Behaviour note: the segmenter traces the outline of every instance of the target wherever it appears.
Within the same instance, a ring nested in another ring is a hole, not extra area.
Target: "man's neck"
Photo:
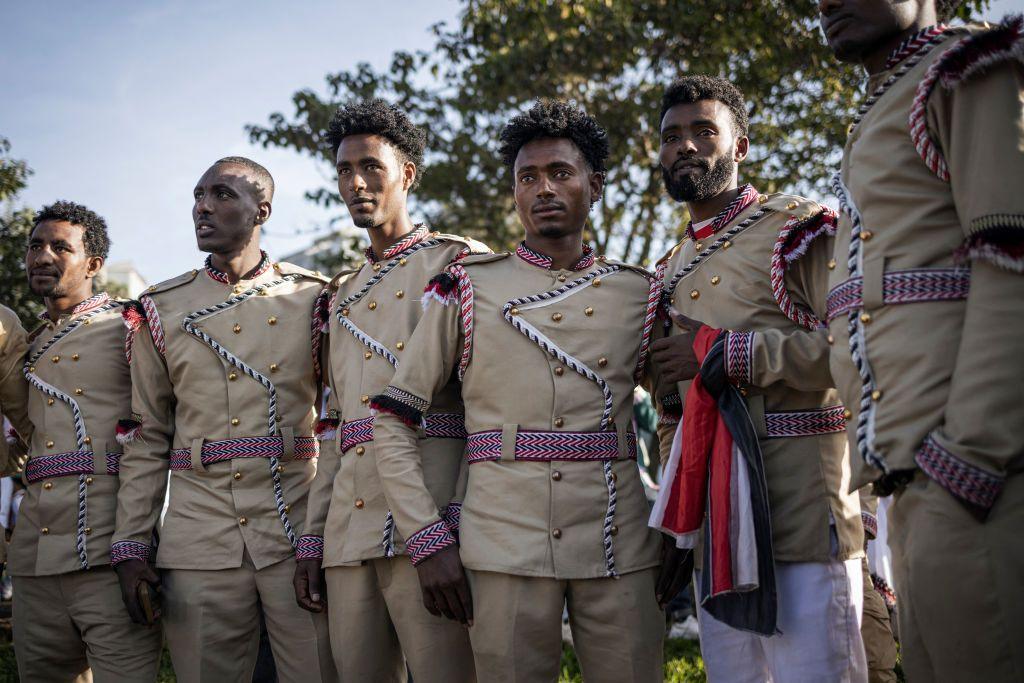
[[[903,31],[892,36],[878,43],[865,53],[860,62],[869,76],[882,72],[885,68],[891,55],[900,45],[904,41],[924,28],[938,23],[937,16],[932,12],[928,12],[928,8],[923,8],[922,15],[917,18],[912,25]]]
[[[583,255],[582,229],[580,232],[575,232],[556,237],[534,236],[527,234],[525,238],[525,243],[528,248],[545,255],[551,259],[550,269],[555,270],[570,270],[579,262]]]
[[[715,217],[739,196],[740,191],[737,183],[734,182],[730,188],[709,199],[698,202],[687,202],[687,208],[691,218],[691,223],[699,223]]]
[[[399,218],[368,230],[370,242],[374,255],[379,258],[392,246],[398,242],[402,237],[414,230],[415,226],[411,218],[407,212],[403,212]]]
[[[211,253],[211,265],[226,275],[229,282],[233,284],[238,282],[247,274],[258,266],[262,259],[262,253],[258,242],[253,241],[239,251],[221,254]]]
[[[64,295],[52,298],[48,297],[44,298],[44,303],[47,315],[51,321],[55,321],[64,315],[70,314],[76,306],[93,296],[92,280],[90,279],[85,281],[82,285],[75,290]]]

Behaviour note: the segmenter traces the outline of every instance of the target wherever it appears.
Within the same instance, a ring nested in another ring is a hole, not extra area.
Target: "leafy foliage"
[[[25,161],[11,158],[10,154],[11,146],[8,138],[0,137],[0,294],[0,302],[16,311],[25,327],[32,330],[38,323],[37,315],[43,309],[40,301],[29,291],[24,266],[24,260],[29,238],[33,225],[32,221],[34,214],[32,210],[16,206],[18,193],[26,187],[28,179],[32,172]]]

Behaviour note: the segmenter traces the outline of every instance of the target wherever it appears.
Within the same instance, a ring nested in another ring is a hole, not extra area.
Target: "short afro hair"
[[[99,257],[105,260],[109,254],[110,241],[106,222],[102,217],[83,205],[64,200],[58,200],[52,204],[44,207],[37,212],[33,220],[33,230],[45,221],[65,221],[73,225],[77,225],[83,229],[83,243],[86,255],[90,257]]]
[[[384,138],[396,148],[406,160],[416,165],[417,172],[413,187],[418,186],[422,172],[426,135],[424,131],[412,123],[407,114],[398,107],[378,98],[351,103],[337,110],[330,121],[327,131],[327,139],[331,147],[333,157],[337,157],[338,150],[343,139],[352,135],[367,134],[378,135]]]
[[[576,144],[592,172],[605,173],[605,164],[609,154],[609,144],[606,130],[581,108],[569,102],[556,100],[539,100],[527,111],[513,117],[500,132],[500,152],[504,163],[509,169],[513,169],[519,152],[524,145],[538,138],[565,138]]]
[[[246,157],[238,156],[228,156],[218,160],[212,165],[231,164],[241,166],[251,173],[255,178],[257,185],[264,193],[263,198],[268,202],[272,201],[275,189],[275,183],[271,174],[264,166]]]
[[[673,82],[663,94],[659,121],[663,119],[667,111],[677,105],[694,103],[705,100],[712,100],[720,102],[728,108],[732,115],[735,132],[739,138],[747,135],[749,122],[744,95],[734,84],[723,78],[704,75],[694,75],[681,78]]]

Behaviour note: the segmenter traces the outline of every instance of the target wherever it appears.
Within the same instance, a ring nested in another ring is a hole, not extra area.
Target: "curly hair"
[[[963,3],[963,0],[936,0],[936,10],[938,18],[942,21],[948,21],[955,17],[960,7]]]
[[[509,169],[513,168],[520,149],[527,143],[538,138],[567,138],[575,144],[582,154],[591,171],[602,173],[606,170],[605,163],[609,154],[609,145],[607,133],[596,120],[581,108],[571,103],[557,100],[539,100],[527,112],[516,115],[505,126],[500,134],[500,152],[504,163]]]
[[[401,153],[405,160],[416,164],[417,172],[413,188],[418,185],[422,172],[426,135],[424,131],[412,123],[406,113],[399,108],[379,98],[352,103],[337,110],[333,116],[328,126],[326,139],[330,144],[333,156],[336,157],[342,140],[349,135],[368,134],[379,135],[387,140]]]
[[[720,102],[728,108],[732,115],[735,133],[740,137],[747,135],[749,122],[744,95],[734,84],[723,78],[704,75],[694,75],[681,78],[670,84],[663,95],[659,120],[663,119],[666,112],[671,108],[680,104],[689,104],[704,100],[712,100]]]
[[[214,165],[228,164],[241,166],[247,170],[256,182],[256,187],[263,192],[261,199],[268,201],[272,201],[275,189],[275,183],[271,174],[264,166],[246,157],[238,156],[229,156],[217,160]]]
[[[90,257],[99,257],[106,259],[109,253],[110,241],[106,222],[103,218],[83,205],[64,200],[58,200],[52,204],[44,207],[35,214],[33,221],[33,230],[44,221],[64,221],[83,228],[83,243],[86,255]]]

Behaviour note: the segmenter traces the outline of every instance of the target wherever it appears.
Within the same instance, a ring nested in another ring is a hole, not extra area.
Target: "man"
[[[15,650],[21,680],[43,682],[80,680],[153,682],[156,677],[162,641],[159,627],[142,628],[133,624],[121,607],[118,579],[111,567],[110,540],[114,528],[119,465],[122,449],[117,428],[131,413],[131,388],[129,370],[123,352],[125,333],[121,320],[122,305],[104,293],[94,294],[94,280],[108,254],[109,242],[105,220],[84,206],[60,200],[36,214],[25,261],[31,291],[45,301],[44,323],[32,333],[22,372],[30,387],[28,414],[33,430],[14,422],[16,429],[31,440],[23,476],[26,489],[10,549],[8,569],[14,583],[13,621]],[[16,403],[8,416],[19,415]]]
[[[685,404],[679,439],[665,443],[666,452],[679,462],[677,472],[685,477],[693,447],[690,398],[700,394],[687,382],[700,374],[706,387],[714,364],[739,392],[755,431],[770,512],[770,545],[758,548],[757,562],[774,562],[774,578],[759,582],[759,590],[779,593],[766,606],[778,615],[756,628],[737,620],[728,609],[715,607],[720,579],[708,562],[723,550],[714,531],[703,534],[697,574],[702,653],[710,681],[809,680],[865,680],[865,662],[860,632],[863,530],[857,496],[843,490],[850,475],[843,414],[828,368],[828,341],[810,310],[817,310],[824,297],[836,220],[830,210],[804,198],[781,194],[761,195],[751,185],[738,186],[738,167],[748,152],[746,104],[740,91],[725,79],[694,75],[674,82],[662,99],[660,162],[667,192],[676,201],[685,202],[691,219],[684,238],[658,265],[669,304],[682,313],[668,338],[656,341],[651,349],[669,393],[660,395],[661,406]],[[702,367],[695,351],[695,336],[702,324],[716,330],[721,353],[709,353]],[[704,492],[705,486],[682,491],[683,504]],[[733,556],[737,567],[751,547],[740,544]],[[670,484],[663,486],[654,519],[662,512]],[[719,504],[713,474],[709,510]],[[675,394],[672,382],[684,383]]]
[[[116,529],[112,551],[127,608],[133,619],[142,623],[162,615],[175,673],[180,681],[249,681],[257,655],[260,609],[264,613],[279,678],[283,681],[317,681],[334,679],[325,619],[297,608],[291,596],[295,546],[301,533],[308,490],[316,470],[317,444],[312,435],[319,382],[316,335],[311,335],[311,314],[324,281],[319,275],[286,263],[273,263],[259,245],[260,231],[271,214],[273,180],[265,168],[246,158],[230,157],[217,161],[201,177],[194,190],[193,220],[199,249],[209,253],[205,266],[150,288],[124,318],[130,329],[128,353],[133,384],[131,437],[122,464]],[[151,567],[154,539],[170,471],[170,493],[155,560],[160,576]],[[163,606],[146,613],[147,586],[163,586]]]
[[[421,595],[445,590],[435,563],[423,562],[407,535],[411,532],[394,497],[404,492],[383,490],[377,472],[377,449],[368,399],[386,388],[396,369],[420,352],[409,340],[423,310],[419,296],[430,277],[449,263],[468,254],[490,251],[482,245],[459,237],[438,234],[412,222],[407,207],[408,194],[420,182],[425,136],[400,109],[376,98],[339,108],[329,125],[328,136],[337,165],[338,189],[356,225],[366,230],[371,242],[360,268],[339,274],[328,289],[322,325],[328,337],[324,368],[330,391],[328,420],[323,429],[325,455],[311,493],[305,534],[302,538],[294,586],[300,606],[322,613],[326,596],[333,653],[342,680],[404,681],[407,664],[416,682],[474,681],[475,677],[466,628],[443,618]],[[415,448],[423,454],[423,472],[415,476],[428,481],[432,512],[441,511],[456,534],[464,479],[465,428],[456,380],[439,387]],[[326,588],[321,582],[321,567],[326,567]]]
[[[585,112],[567,103],[546,100],[511,120],[502,133],[502,155],[514,178],[515,205],[527,235],[514,253],[472,256],[450,266],[427,287],[428,310],[408,344],[417,353],[404,361],[384,393],[375,397],[378,471],[399,527],[424,563],[442,566],[455,587],[432,597],[436,609],[468,622],[478,676],[485,681],[554,681],[558,677],[563,606],[567,604],[576,652],[588,681],[661,681],[664,618],[658,602],[672,596],[656,594],[660,538],[645,525],[648,509],[636,462],[636,445],[631,423],[634,385],[644,374],[660,289],[644,270],[598,257],[582,241],[588,213],[601,194],[608,143],[605,131]],[[416,432],[435,395],[454,375],[460,378],[466,418],[469,477],[457,539],[439,514],[424,478],[429,454],[419,451]],[[463,563],[468,570],[471,595],[462,587]]]
[[[27,414],[27,395],[28,385],[22,371],[22,366],[27,347],[27,335],[16,313],[5,306],[0,305],[0,425],[6,417],[14,432],[3,434],[0,440],[0,475],[9,476],[17,470],[18,466],[16,459],[18,448],[14,446],[31,435],[31,426]],[[6,543],[0,543],[0,562],[4,562]]]
[[[1024,546],[1018,539],[1024,520],[1024,371],[1017,332],[1024,308],[1024,198],[1019,188],[1024,172],[1024,43],[1021,17],[1011,17],[998,26],[945,27],[937,22],[949,18],[958,3],[929,0],[820,0],[821,25],[830,47],[840,60],[861,65],[867,73],[867,98],[851,125],[839,173],[832,184],[842,208],[826,315],[833,344],[831,371],[852,415],[848,426],[856,465],[851,488],[873,483],[878,495],[894,494],[888,513],[904,667],[910,680],[1021,680],[1024,676]]]

